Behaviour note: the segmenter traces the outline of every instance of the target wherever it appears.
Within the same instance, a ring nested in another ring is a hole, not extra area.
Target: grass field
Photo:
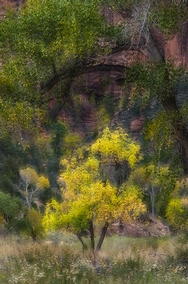
[[[142,238],[138,239],[121,236],[112,236],[105,239],[102,249],[98,256],[98,264],[95,268],[92,263],[92,253],[88,250],[83,254],[80,244],[74,235],[58,234],[51,235],[48,240],[43,241],[39,244],[31,241],[13,236],[4,239],[0,239],[0,284],[6,283],[49,284],[93,283],[110,284],[119,283],[143,284],[152,283],[156,284],[163,283],[176,284],[188,283],[188,249],[186,243],[181,241],[179,237],[151,238]]]

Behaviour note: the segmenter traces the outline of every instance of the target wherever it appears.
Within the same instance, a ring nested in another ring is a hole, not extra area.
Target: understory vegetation
[[[169,283],[173,284],[188,283],[188,272],[187,268],[188,262],[188,249],[184,242],[179,237],[153,238],[143,238],[137,239],[120,236],[115,236],[107,237],[103,248],[99,254],[98,264],[95,268],[92,263],[92,255],[90,251],[87,251],[83,254],[79,247],[77,239],[72,235],[57,233],[50,236],[47,241],[40,244],[34,243],[28,240],[15,237],[6,240],[1,238],[0,243],[0,283],[16,283],[21,284],[26,283],[30,284],[35,283],[37,284],[44,283],[52,284],[57,283],[89,283],[93,284],[104,283],[129,283],[134,284],[138,283],[142,284],[153,283]]]

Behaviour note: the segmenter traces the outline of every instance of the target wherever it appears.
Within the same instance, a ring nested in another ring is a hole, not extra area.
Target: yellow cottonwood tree
[[[20,189],[19,190],[25,200],[30,211],[31,207],[31,204],[33,200],[33,198],[35,194],[38,190],[44,190],[50,186],[49,181],[45,176],[39,176],[36,171],[36,170],[30,167],[26,167],[28,168],[20,169],[19,173],[22,184],[22,188]]]
[[[88,230],[90,235],[91,243],[91,247],[95,255],[96,252],[100,250],[102,244],[108,227],[111,222],[117,220],[122,220],[129,221],[138,217],[141,213],[145,212],[145,206],[142,202],[141,193],[136,187],[131,187],[127,188],[119,194],[116,186],[114,186],[108,181],[104,182],[101,178],[100,170],[102,162],[99,157],[94,155],[94,150],[97,144],[94,143],[88,150],[88,157],[86,158],[80,154],[78,158],[73,157],[69,160],[63,160],[62,164],[64,168],[59,178],[59,183],[62,187],[63,201],[61,204],[54,200],[53,200],[47,205],[44,220],[44,224],[47,229],[65,228],[77,234],[84,248],[84,244],[80,234],[83,230]],[[135,143],[130,140],[132,144],[124,143],[125,151],[126,152],[129,146],[131,154],[133,156],[138,154],[138,150]],[[123,135],[121,131],[118,137],[118,131],[116,131],[114,137],[112,131],[111,135],[111,139],[114,145],[118,144],[121,134],[123,138],[131,139],[126,135]],[[94,230],[102,228],[98,243],[95,246],[95,235]],[[107,151],[104,155],[107,158],[111,159],[111,153]],[[128,157],[123,153],[121,153],[122,160]],[[120,155],[118,150],[114,150],[116,156]],[[110,136],[110,130],[108,129],[104,131],[104,136],[107,131]],[[136,158],[132,157],[133,160],[136,164]],[[135,152],[131,148],[131,144]]]

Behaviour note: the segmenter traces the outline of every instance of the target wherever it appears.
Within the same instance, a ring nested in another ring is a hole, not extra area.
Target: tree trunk
[[[105,224],[103,228],[102,229],[101,234],[99,240],[97,244],[96,251],[97,252],[100,250],[102,245],[107,231],[109,224],[108,222],[105,222]]]
[[[33,229],[32,227],[31,230],[31,235],[33,242],[34,242],[38,241],[36,239],[36,234]]]
[[[87,246],[84,242],[79,233],[77,234],[76,235],[78,239],[81,243],[82,245],[83,255],[86,249],[87,251]]]
[[[91,247],[94,253],[95,248],[95,244],[94,233],[93,223],[94,222],[90,221],[89,232],[90,233]]]
[[[178,127],[177,125],[174,125],[174,135],[176,139],[179,143],[180,146],[179,151],[180,157],[182,161],[184,173],[187,175],[188,173],[188,133],[187,128],[185,124],[182,124],[184,125]]]
[[[155,217],[155,190],[152,184],[151,188],[150,195],[152,210],[152,216]]]

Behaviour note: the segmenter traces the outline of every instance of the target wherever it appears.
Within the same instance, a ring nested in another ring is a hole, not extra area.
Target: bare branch
[[[118,65],[98,64],[99,65],[95,65],[83,67],[81,68],[78,66],[73,69],[71,69],[60,74],[55,74],[52,79],[48,81],[45,85],[41,87],[40,93],[43,94],[51,90],[55,85],[61,81],[65,80],[72,77],[74,79],[79,76],[84,74],[98,72],[107,72],[114,71],[122,73],[124,73],[126,69],[130,69],[127,67],[122,65]]]

